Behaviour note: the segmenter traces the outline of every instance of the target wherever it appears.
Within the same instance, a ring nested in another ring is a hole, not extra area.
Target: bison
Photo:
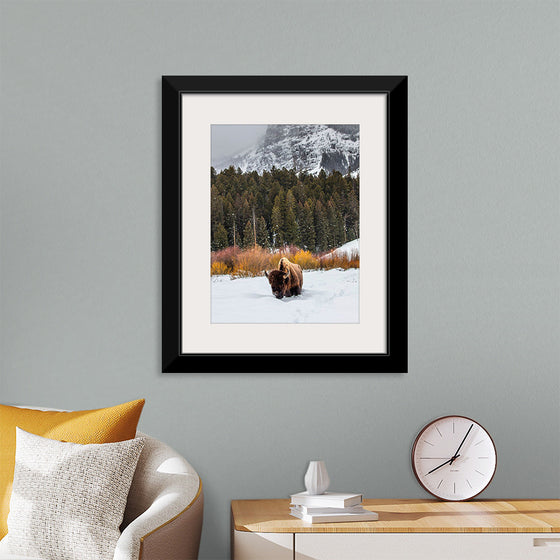
[[[269,281],[273,293],[276,298],[281,299],[284,297],[288,297],[301,294],[303,282],[303,276],[301,267],[297,264],[291,262],[285,257],[281,257],[278,268],[269,272],[265,270],[265,274]]]

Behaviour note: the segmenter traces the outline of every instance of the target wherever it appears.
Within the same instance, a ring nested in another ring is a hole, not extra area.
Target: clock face
[[[432,422],[422,429],[415,441],[412,452],[412,464],[414,472],[421,485],[429,492],[439,498],[451,501],[467,500],[481,493],[488,485],[494,476],[497,460],[495,447],[491,437],[485,429],[475,421],[462,416],[446,416]]]

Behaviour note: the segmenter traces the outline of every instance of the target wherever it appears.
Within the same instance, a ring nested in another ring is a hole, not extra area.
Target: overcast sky
[[[211,157],[212,165],[218,163],[227,157],[235,154],[254,145],[265,133],[267,125],[211,125]]]

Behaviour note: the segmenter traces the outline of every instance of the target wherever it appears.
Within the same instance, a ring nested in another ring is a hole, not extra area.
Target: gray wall
[[[55,2],[1,1],[1,402],[72,408],[100,407],[139,397],[147,397],[140,428],[165,440],[189,458],[204,480],[206,500],[203,559],[228,557],[230,499],[281,497],[300,490],[308,458],[325,457],[334,488],[361,491],[370,497],[425,497],[411,471],[409,453],[415,434],[424,423],[442,414],[457,413],[477,418],[492,433],[498,448],[498,473],[484,497],[558,497],[560,493],[559,274],[559,2],[509,2]],[[401,374],[214,375],[161,375],[160,370],[161,227],[160,82],[162,74],[254,74],[405,74],[409,76],[409,352],[409,373]]]

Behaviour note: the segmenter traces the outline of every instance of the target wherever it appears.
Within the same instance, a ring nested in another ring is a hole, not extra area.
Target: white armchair
[[[114,555],[114,560],[196,560],[198,556],[203,516],[203,496],[201,480],[192,466],[180,455],[170,447],[154,438],[138,432],[137,435],[145,438],[145,443],[135,473],[129,494],[120,536]],[[0,541],[0,560],[49,560],[13,556],[2,552],[2,541]]]

